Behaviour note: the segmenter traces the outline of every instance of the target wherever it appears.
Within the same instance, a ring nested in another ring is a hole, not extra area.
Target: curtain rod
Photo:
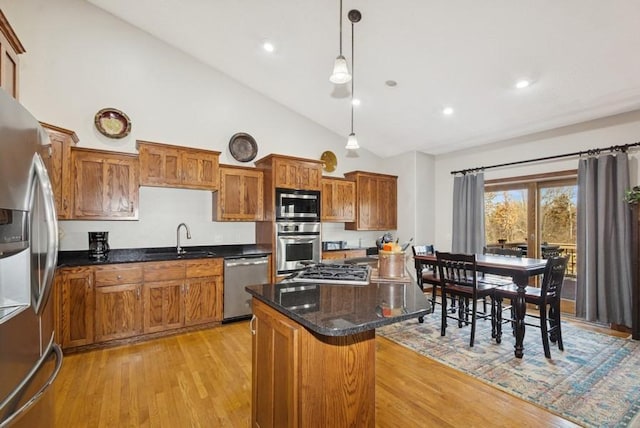
[[[605,151],[614,152],[618,151],[622,152],[626,152],[628,148],[640,146],[640,141],[632,144],[620,145],[611,146],[607,148],[600,148],[563,154],[544,157],[526,160],[510,162],[488,166],[486,166],[471,168],[455,171],[451,171],[451,174],[464,174],[472,172],[484,171],[484,170],[496,168],[516,165],[537,162],[555,159],[586,155],[597,155]]]

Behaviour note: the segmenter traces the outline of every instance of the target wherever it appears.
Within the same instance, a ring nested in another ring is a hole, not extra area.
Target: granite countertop
[[[272,253],[270,248],[254,244],[241,245],[202,246],[184,247],[185,253],[177,254],[175,247],[112,249],[104,259],[97,260],[90,258],[87,250],[81,251],[59,251],[57,267],[68,267],[125,263],[180,260],[204,258],[223,258],[227,259],[245,257],[252,257],[268,255]]]
[[[246,286],[246,290],[254,297],[312,331],[325,336],[345,336],[359,333],[397,322],[426,315],[432,311],[431,304],[417,285],[409,278],[406,282],[374,280],[368,285],[325,284],[321,283],[292,282]]]

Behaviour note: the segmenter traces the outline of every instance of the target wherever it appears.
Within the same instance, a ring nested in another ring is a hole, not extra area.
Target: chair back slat
[[[477,281],[476,270],[477,270],[475,254],[455,254],[443,252],[436,252],[440,276],[443,287],[454,286],[470,287],[474,292],[477,287]]]
[[[559,298],[561,292],[567,265],[567,258],[557,256],[548,259],[543,277],[541,288],[541,295],[543,299]]]

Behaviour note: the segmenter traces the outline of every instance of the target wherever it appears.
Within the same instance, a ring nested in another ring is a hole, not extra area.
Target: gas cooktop
[[[371,268],[366,265],[331,264],[319,263],[308,267],[299,272],[293,280],[300,282],[309,282],[335,284],[368,285],[371,274]]]

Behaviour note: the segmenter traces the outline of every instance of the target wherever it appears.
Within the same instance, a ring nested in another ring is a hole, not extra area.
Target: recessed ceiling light
[[[264,42],[263,45],[263,49],[266,51],[271,53],[274,52],[275,48],[273,44],[269,42]]]
[[[355,106],[359,106],[361,103],[361,101],[359,99],[355,98],[352,100],[352,104]]]
[[[446,115],[452,115],[454,111],[454,109],[450,107],[445,107],[442,111],[443,114]]]
[[[524,80],[520,80],[515,84],[516,88],[521,89],[528,87],[531,83],[529,80],[522,79]]]
[[[397,81],[393,80],[387,80],[385,83],[386,85],[390,87],[394,87],[398,85]]]

